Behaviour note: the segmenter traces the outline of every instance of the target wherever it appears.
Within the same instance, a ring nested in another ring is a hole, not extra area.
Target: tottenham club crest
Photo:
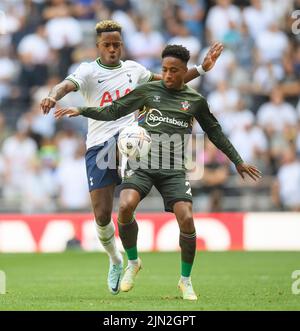
[[[191,106],[189,102],[188,101],[185,101],[181,102],[181,109],[182,111],[186,111],[189,110],[190,106]]]

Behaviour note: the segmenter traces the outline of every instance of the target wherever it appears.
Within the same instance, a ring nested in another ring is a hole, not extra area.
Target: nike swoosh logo
[[[112,288],[113,293],[114,292],[117,292],[118,290],[120,280],[120,276],[119,275],[117,283],[115,288]]]
[[[98,80],[98,83],[102,83],[106,80]]]

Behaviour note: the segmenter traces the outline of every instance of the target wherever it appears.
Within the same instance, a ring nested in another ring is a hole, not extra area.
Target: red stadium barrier
[[[194,214],[197,237],[197,249],[214,251],[237,250],[300,250],[300,213],[220,213],[204,214]],[[97,239],[92,214],[61,214],[39,215],[4,214],[0,216],[0,252],[60,252],[65,250],[69,241],[74,238],[79,239],[82,249],[88,251],[103,250]],[[174,215],[170,213],[142,213],[137,215],[139,230],[138,247],[140,251],[174,251],[179,250],[178,242],[179,234],[178,226]],[[118,237],[118,246],[122,248],[121,243]],[[116,215],[113,216],[116,221]]]

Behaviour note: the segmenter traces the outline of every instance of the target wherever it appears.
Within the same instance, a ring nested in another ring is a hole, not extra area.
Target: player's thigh
[[[160,175],[156,181],[155,186],[163,197],[165,207],[165,211],[174,212],[173,207],[176,202],[180,201],[184,201],[188,202],[192,204],[192,196],[191,187],[189,182],[186,178],[186,174],[181,171],[164,170],[166,171],[161,171]]]
[[[141,201],[150,191],[153,185],[153,180],[150,174],[145,170],[141,169],[134,170],[136,171],[131,170],[126,172],[122,182],[121,189],[121,195],[125,197],[125,194],[123,194],[123,190],[129,190],[127,189],[135,190],[139,195]]]
[[[105,167],[105,158],[108,157],[113,158],[114,153],[108,147],[108,142],[91,148],[86,153],[85,159],[86,163],[86,170],[92,206],[97,224],[104,226],[110,222],[111,218],[115,186],[121,182],[117,170],[117,166],[112,163],[108,166]]]
[[[121,183],[121,179],[118,174],[116,156],[114,146],[109,147],[108,141],[100,145],[90,148],[86,153],[85,158],[87,178],[90,192],[95,190],[100,189],[113,185],[117,185]],[[110,162],[107,162],[107,159],[110,159]]]
[[[173,212],[174,212],[181,232],[186,233],[194,233],[195,231],[192,208],[192,203],[188,201],[176,201],[173,205]]]
[[[116,184],[112,184],[110,185],[102,188],[96,189],[90,192],[90,196],[95,217],[95,219],[98,225],[104,226],[108,224],[110,222],[111,218],[115,188]]]

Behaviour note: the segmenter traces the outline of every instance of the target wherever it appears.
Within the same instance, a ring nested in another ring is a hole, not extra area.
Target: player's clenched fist
[[[44,114],[48,114],[51,109],[51,108],[55,107],[56,103],[56,101],[53,97],[49,97],[49,96],[45,98],[41,101],[40,107],[41,105],[41,109]]]
[[[78,108],[74,107],[66,107],[68,108],[63,108],[55,110],[54,115],[56,119],[59,119],[65,116],[71,117],[75,117],[80,115],[80,110]]]

